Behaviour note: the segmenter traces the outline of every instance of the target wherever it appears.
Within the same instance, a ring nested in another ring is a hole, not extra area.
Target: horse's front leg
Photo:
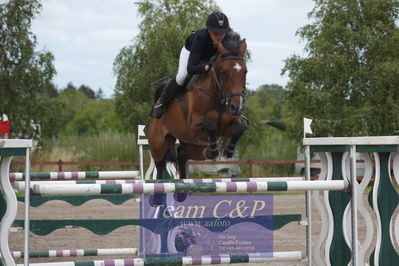
[[[202,124],[202,128],[208,133],[209,137],[209,146],[204,150],[204,154],[202,155],[208,159],[212,159],[216,158],[219,154],[219,152],[217,144],[217,126],[215,122],[211,119],[209,117],[205,117]]]
[[[248,127],[247,123],[243,122],[236,122],[238,123],[234,123],[231,128],[231,136],[230,141],[223,151],[223,156],[229,158],[233,157],[235,149],[236,144],[245,131]]]

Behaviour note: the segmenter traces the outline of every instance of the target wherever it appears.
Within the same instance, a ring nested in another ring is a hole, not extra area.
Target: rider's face
[[[225,35],[225,33],[217,33],[210,31],[209,32],[210,36],[213,41],[213,42],[217,43],[222,41],[224,39]]]

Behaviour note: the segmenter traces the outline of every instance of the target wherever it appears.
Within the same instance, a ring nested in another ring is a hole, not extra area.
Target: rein
[[[216,96],[207,90],[201,87],[194,85],[192,85],[192,88],[194,88],[200,91],[205,93],[206,94],[212,99],[219,104],[222,104],[223,105],[222,99],[220,97]]]

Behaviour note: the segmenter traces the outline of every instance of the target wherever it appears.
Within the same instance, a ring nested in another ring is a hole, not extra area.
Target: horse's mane
[[[240,50],[241,42],[241,38],[239,34],[234,32],[230,32],[226,34],[222,42],[223,45],[225,49],[226,49],[231,52],[230,53],[231,55],[236,56],[239,54]]]

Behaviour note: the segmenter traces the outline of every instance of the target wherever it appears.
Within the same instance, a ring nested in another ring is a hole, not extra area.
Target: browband
[[[229,60],[239,60],[244,61],[246,60],[242,57],[236,56],[232,56],[226,55],[228,56],[222,56],[221,59],[222,61]]]

